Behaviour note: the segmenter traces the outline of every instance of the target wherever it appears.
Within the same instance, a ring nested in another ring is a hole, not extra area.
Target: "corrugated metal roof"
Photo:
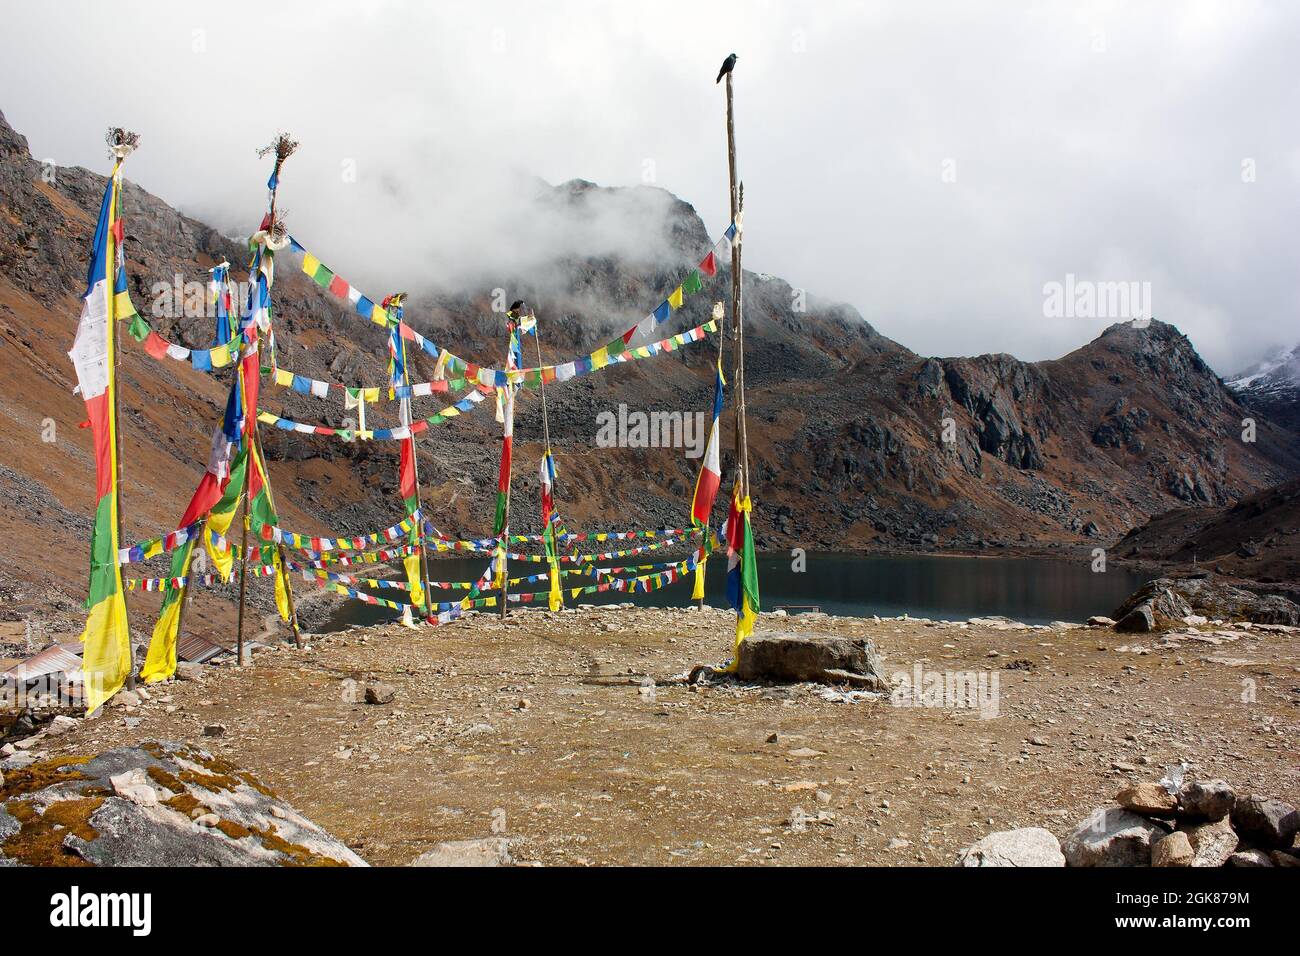
[[[8,669],[4,674],[18,681],[29,681],[53,673],[81,674],[82,666],[81,655],[84,647],[80,641],[63,644],[54,644]]]
[[[223,653],[232,653],[228,649],[205,638],[196,634],[190,633],[181,636],[177,642],[177,655],[179,659],[193,663],[204,663]]]

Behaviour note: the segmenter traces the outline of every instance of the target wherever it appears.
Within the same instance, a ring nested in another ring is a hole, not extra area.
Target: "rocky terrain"
[[[1226,384],[1240,399],[1247,408],[1257,410],[1270,419],[1295,431],[1300,431],[1300,344],[1287,351],[1283,351],[1232,377]]]
[[[1294,596],[1300,589],[1300,480],[1294,480],[1245,497],[1228,506],[1208,508],[1182,507],[1157,515],[1124,536],[1112,549],[1120,559],[1149,560],[1213,567],[1216,572],[1275,586]]]
[[[248,775],[194,746],[151,742],[138,747],[115,749],[93,755],[34,761],[28,748],[7,759],[0,780],[0,866],[341,866],[364,865],[361,859]],[[74,720],[58,716],[28,747],[74,728]]]
[[[162,741],[195,741],[222,766],[237,767],[370,864],[511,861],[524,865],[653,864],[950,865],[991,834],[1032,827],[1047,832],[1029,846],[1067,856],[1073,833],[1102,805],[1117,855],[1126,848],[1135,863],[1150,862],[1155,835],[1188,828],[1165,803],[1141,835],[1104,803],[1114,794],[1180,773],[1185,781],[1229,781],[1235,796],[1230,822],[1241,853],[1267,843],[1242,816],[1252,794],[1295,807],[1300,801],[1295,742],[1300,738],[1300,629],[1220,620],[1182,627],[1181,635],[1124,635],[1105,624],[1029,626],[997,617],[960,622],[762,614],[757,633],[779,643],[813,634],[840,650],[832,661],[884,675],[887,693],[818,672],[816,681],[686,680],[692,669],[727,656],[733,614],[611,607],[559,613],[478,614],[438,630],[384,626],[313,638],[304,651],[281,645],[256,654],[251,666],[185,666],[176,681],[120,697],[99,716],[34,738],[26,731],[0,748],[4,806],[12,806],[25,768],[91,767],[70,761]]]
[[[1062,359],[1028,364],[1007,355],[927,359],[876,333],[853,308],[800,297],[780,278],[746,274],[747,382],[757,541],[762,548],[1073,551],[1107,541],[1173,506],[1220,507],[1300,474],[1300,436],[1261,418],[1255,443],[1241,442],[1243,408],[1173,325],[1117,325]],[[35,619],[53,631],[75,629],[80,613],[91,500],[89,438],[68,359],[102,177],[77,167],[46,170],[31,157],[24,139],[0,119],[0,355],[9,385],[0,398],[0,535],[15,544],[0,551],[0,615],[14,623]],[[706,409],[711,396],[713,352],[704,345],[548,388],[551,430],[560,468],[556,499],[571,529],[681,525],[698,463],[671,449],[594,448],[595,414],[624,402],[634,409]],[[172,529],[199,476],[228,385],[226,375],[197,373],[184,363],[154,360],[124,337],[120,359],[124,522],[131,542]],[[556,263],[544,275],[498,276],[499,286],[540,303],[542,358],[551,362],[586,353],[653,307],[708,247],[709,238],[691,206],[661,191],[649,191],[664,210],[645,246],[679,250],[648,263],[598,257]],[[266,429],[265,442],[283,525],[309,533],[370,531],[389,524],[397,514],[395,448]],[[155,283],[202,279],[215,261],[243,262],[240,246],[127,181],[124,200],[130,285],[135,303],[165,338],[191,347],[210,344],[212,319],[152,315]],[[365,384],[385,380],[385,336],[307,280],[286,253],[274,284],[277,343],[282,366],[312,377]],[[496,427],[485,410],[440,427],[418,443],[425,506],[444,532],[479,535],[490,523],[497,460]],[[498,365],[505,331],[486,290],[413,289],[406,316],[417,328],[469,358]],[[541,418],[535,397],[522,399],[516,425],[515,529],[535,530]],[[304,422],[341,424],[344,408],[266,384],[262,406]],[[629,193],[575,181],[546,189],[545,200],[580,215]],[[671,321],[670,332],[701,322],[729,286],[726,268]],[[192,601],[191,624],[224,628],[229,602]],[[130,601],[148,621],[156,596],[136,593]],[[414,360],[417,378],[431,379],[433,362]],[[728,467],[732,432],[724,417],[724,472]],[[366,281],[317,251],[353,283]]]

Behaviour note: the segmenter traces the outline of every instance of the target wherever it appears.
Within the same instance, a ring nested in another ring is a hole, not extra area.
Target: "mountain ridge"
[[[1240,441],[1243,408],[1175,327],[1155,321],[1143,329],[1120,323],[1060,359],[1028,363],[1007,355],[924,357],[880,334],[852,307],[804,297],[780,278],[746,273],[746,370],[756,535],[762,548],[961,550],[1032,548],[1079,554],[1176,505],[1222,506],[1300,473],[1300,436],[1263,420],[1255,444]],[[20,590],[31,580],[79,601],[90,500],[89,442],[65,353],[74,334],[87,247],[105,178],[83,169],[57,169],[51,183],[0,113],[0,354],[14,386],[0,401],[0,490],[25,506],[0,517],[0,533],[47,543],[35,556],[0,556],[0,590]],[[683,525],[699,460],[661,449],[593,448],[597,414],[619,406],[703,411],[711,401],[714,348],[700,345],[652,360],[620,366],[548,389],[552,442],[561,465],[556,497],[568,524],[579,531]],[[132,541],[170,530],[199,477],[228,383],[170,360],[154,361],[129,339],[121,348],[125,532]],[[692,247],[669,259],[630,265],[615,257],[565,258],[542,275],[500,275],[498,286],[539,304],[543,361],[566,361],[628,327],[677,283],[708,240],[691,204],[675,198],[674,215],[661,227]],[[283,523],[309,533],[370,531],[391,523],[397,511],[395,448],[266,430],[264,440]],[[215,261],[243,262],[242,247],[129,182],[124,195],[129,283],[137,305],[165,338],[194,348],[209,345],[211,319],[152,315],[151,288],[178,275],[197,281]],[[386,336],[317,288],[286,255],[274,286],[280,364],[314,378],[380,385],[386,376]],[[425,507],[445,533],[481,535],[490,524],[498,438],[487,411],[435,428],[419,446]],[[414,327],[472,361],[500,364],[504,323],[491,309],[491,291],[430,289],[414,297],[406,316]],[[516,421],[515,530],[536,530],[536,465],[543,437],[536,398],[526,396]],[[262,406],[296,420],[341,425],[344,408],[266,384]],[[709,285],[674,314],[667,333],[700,323],[730,286],[724,266]],[[598,201],[619,187],[561,186],[547,202]],[[732,440],[729,407],[723,421],[724,473],[729,473]],[[419,379],[433,378],[433,361],[423,354],[412,360]],[[57,423],[58,441],[38,440],[46,421]]]

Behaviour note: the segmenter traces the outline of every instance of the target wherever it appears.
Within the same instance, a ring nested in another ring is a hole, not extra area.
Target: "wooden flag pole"
[[[106,264],[107,274],[106,278],[114,380],[112,389],[114,489],[117,540],[120,548],[123,541],[124,517],[122,505],[121,486],[122,459],[120,454],[121,440],[120,415],[120,383],[117,379],[117,370],[120,365],[117,354],[118,322],[115,289],[116,275],[121,254],[121,247],[114,240],[112,261]],[[108,136],[109,147],[115,158],[112,193],[112,218],[117,219],[121,200],[122,166],[125,158],[138,142],[138,137],[119,129],[110,129]],[[134,642],[131,638],[128,622],[128,644],[130,663],[125,682],[126,689],[135,691],[137,658]]]
[[[418,461],[418,445],[413,434],[408,440],[411,442],[412,464],[415,492],[416,510],[422,515],[417,523],[417,539],[419,548],[420,568],[425,600],[424,611],[426,622],[433,622],[432,600],[424,528],[425,519],[423,514]],[[406,347],[406,340],[399,333],[397,337],[402,353],[403,385],[410,385],[410,372]],[[409,426],[411,417],[410,411],[411,401],[409,397],[401,400],[405,412],[403,424]],[[399,303],[399,322],[401,316]]]
[[[732,331],[735,348],[733,371],[736,407],[736,444],[737,466],[740,478],[742,498],[749,496],[749,475],[744,384],[743,295],[743,270],[741,261],[742,229],[740,221],[743,210],[743,185],[737,181],[733,94],[733,70],[726,73],[726,119],[727,127],[730,206],[731,218],[736,230],[732,240]]]
[[[505,536],[505,547],[502,560],[501,585],[499,590],[500,610],[500,619],[505,620],[507,616],[509,589],[509,535],[512,473],[513,469],[513,448],[506,475],[505,501],[501,533]],[[513,435],[513,400],[510,394],[507,394],[507,419]],[[506,369],[511,368],[509,338],[506,356]],[[505,389],[513,389],[508,382]]]
[[[246,585],[248,557],[248,534],[251,521],[248,502],[251,474],[253,466],[251,447],[245,458],[245,470],[241,503],[243,527],[240,561],[240,576],[239,599],[237,622],[237,666],[244,666],[244,644],[243,640],[246,599]]]

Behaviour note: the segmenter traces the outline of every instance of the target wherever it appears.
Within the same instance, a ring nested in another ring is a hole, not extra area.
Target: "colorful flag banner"
[[[118,560],[119,514],[117,488],[118,464],[118,439],[114,412],[116,397],[114,337],[119,295],[126,298],[124,258],[120,252],[125,230],[120,219],[121,159],[115,163],[104,193],[94,235],[78,327],[72,350],[68,353],[74,365],[91,426],[96,474],[96,506],[91,538],[87,620],[82,635],[87,713],[95,711],[121,688],[131,670],[130,637],[121,572]]]

